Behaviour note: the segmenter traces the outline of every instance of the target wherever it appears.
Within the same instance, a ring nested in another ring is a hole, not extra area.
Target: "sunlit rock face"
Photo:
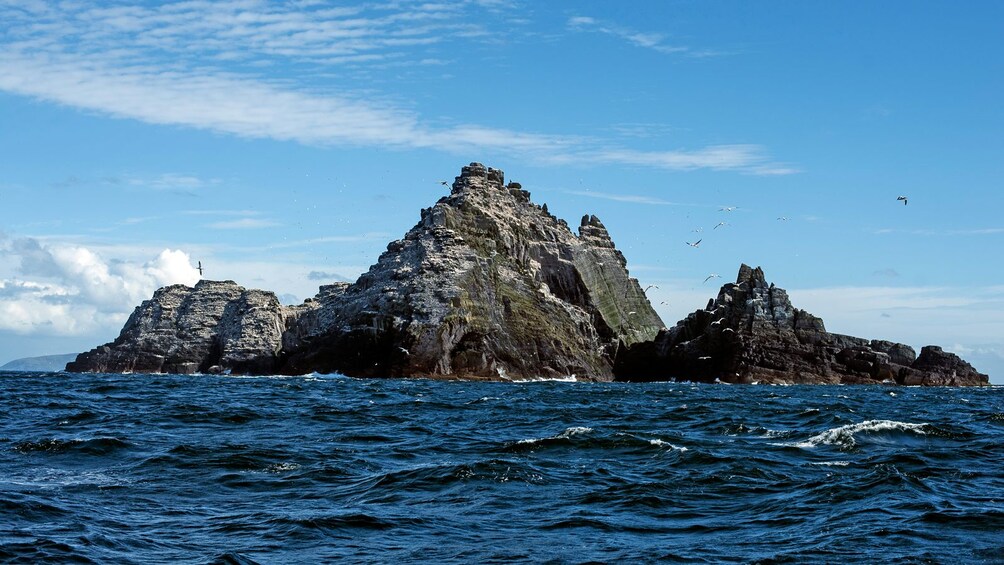
[[[67,371],[172,373],[219,372],[227,370],[243,373],[273,373],[279,366],[285,311],[272,292],[244,289],[232,281],[214,281],[202,280],[193,287],[174,285],[161,288],[153,296],[135,309],[115,341],[82,354],[67,366]]]
[[[742,265],[735,283],[726,284],[704,309],[693,312],[672,328],[661,331],[654,341],[636,344],[622,351],[617,362],[616,373],[620,380],[657,380],[674,379],[710,382],[795,384],[804,383],[857,384],[883,383],[888,384],[968,386],[988,385],[989,379],[957,356],[933,346],[924,347],[919,358],[908,345],[876,340],[870,340],[827,332],[821,319],[792,306],[786,291],[767,282],[762,269]]]
[[[287,372],[334,371],[363,376],[451,375],[463,378],[518,379],[575,375],[579,378],[606,380],[612,379],[612,359],[618,347],[654,338],[663,325],[636,281],[628,276],[625,259],[615,247],[602,223],[594,216],[583,217],[578,236],[566,224],[530,200],[530,194],[517,183],[505,183],[503,172],[472,163],[453,181],[451,194],[421,212],[421,221],[400,240],[393,241],[370,270],[336,296],[318,298],[289,328]]]
[[[518,183],[505,183],[502,171],[471,162],[452,183],[451,193],[421,212],[421,221],[400,240],[391,242],[376,264],[353,284],[331,284],[299,306],[282,307],[270,292],[244,290],[232,283],[201,282],[193,289],[179,285],[163,288],[136,310],[116,341],[82,355],[67,367],[70,371],[291,373],[338,372],[354,376],[435,376],[484,379],[522,379],[576,375],[579,379],[612,380],[613,359],[620,348],[654,339],[663,325],[602,224],[596,216],[583,216],[577,233],[533,201]]]

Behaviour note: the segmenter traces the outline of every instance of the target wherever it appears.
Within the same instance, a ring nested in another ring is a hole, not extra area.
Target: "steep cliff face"
[[[878,383],[968,386],[988,384],[988,377],[955,355],[933,346],[924,347],[920,357],[907,345],[835,334],[826,331],[822,320],[804,311],[793,307],[785,291],[766,282],[763,270],[742,265],[735,283],[724,285],[715,299],[710,300],[706,308],[692,313],[674,327],[663,331],[653,341],[634,345],[622,352],[618,359],[616,373],[621,380],[661,380],[670,378],[708,382],[717,381],[736,383],[828,383],[859,384]]]
[[[115,341],[80,355],[66,367],[69,372],[144,372],[187,373],[230,370],[241,373],[266,373],[275,371],[278,365],[285,314],[274,293],[257,290],[246,290],[232,281],[204,281],[192,288],[182,285],[164,287],[155,292],[153,298],[142,303],[130,317]]]
[[[520,379],[567,375],[600,380],[612,380],[613,359],[620,347],[653,339],[663,325],[636,280],[628,276],[625,259],[598,218],[585,215],[576,236],[567,225],[530,200],[530,194],[517,183],[505,183],[502,171],[471,163],[456,178],[449,195],[421,213],[421,221],[400,240],[391,242],[376,264],[354,283],[323,286],[317,296],[296,307],[282,308],[271,293],[245,290],[231,283],[200,282],[193,290],[179,285],[162,289],[136,309],[117,341],[82,355],[67,367],[70,371],[157,372],[232,371],[242,373],[340,372],[354,376],[454,376],[460,378]]]
[[[290,325],[285,372],[336,371],[359,376],[450,375],[467,378],[524,378],[565,375],[605,380],[612,378],[612,358],[620,345],[652,339],[663,325],[634,278],[629,278],[625,261],[597,217],[584,217],[576,237],[565,223],[530,201],[530,194],[517,183],[505,184],[503,172],[474,163],[465,167],[452,185],[451,194],[421,213],[421,221],[400,240],[391,242],[374,267],[335,296],[318,297],[313,308]]]

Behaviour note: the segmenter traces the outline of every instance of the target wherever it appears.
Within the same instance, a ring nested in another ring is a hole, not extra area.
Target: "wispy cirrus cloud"
[[[567,194],[614,201],[620,202],[653,205],[676,206],[683,206],[690,207],[699,205],[693,204],[675,202],[648,196],[610,193],[591,191],[570,191],[562,191]]]
[[[442,62],[423,50],[423,46],[493,33],[470,23],[473,3],[386,4],[331,8],[322,5],[274,4],[249,0],[213,2],[196,0],[146,6],[107,6],[86,2],[35,5],[0,2],[0,19],[8,23],[0,38],[0,91],[150,124],[182,126],[249,138],[263,138],[321,146],[364,146],[400,149],[427,149],[466,154],[473,149],[518,156],[546,163],[606,163],[645,166],[677,171],[706,169],[754,174],[793,174],[796,169],[773,161],[764,147],[753,144],[714,145],[696,149],[644,150],[620,147],[602,139],[514,130],[477,124],[430,122],[412,110],[373,95],[325,83],[322,91],[311,77],[324,75],[344,85],[345,66],[404,58],[413,63]],[[174,185],[180,191],[189,180],[181,175],[150,183],[150,187]],[[659,47],[659,38],[635,34],[630,37],[640,45]],[[267,67],[289,69],[297,79],[281,71],[266,79],[259,70]],[[504,4],[492,4],[483,9],[504,10]]]
[[[1000,227],[988,227],[986,228],[950,229],[912,229],[886,228],[874,230],[873,233],[880,235],[891,234],[899,234],[929,236],[966,236],[995,235],[1004,234],[1004,228]]]
[[[215,222],[206,225],[207,228],[221,230],[234,230],[257,229],[261,229],[280,226],[281,224],[272,220],[257,218],[246,217],[240,219]]]
[[[665,34],[639,31],[634,29],[588,16],[573,16],[568,19],[567,24],[568,28],[574,31],[599,33],[616,37],[638,47],[654,50],[661,53],[679,55],[690,57],[707,57],[721,55],[721,52],[707,49],[695,49],[691,47],[682,45],[674,45],[667,43]]]

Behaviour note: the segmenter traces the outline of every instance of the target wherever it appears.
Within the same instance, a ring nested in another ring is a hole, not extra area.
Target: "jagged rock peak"
[[[706,308],[692,313],[674,327],[661,332],[652,342],[635,344],[619,356],[615,373],[623,380],[678,379],[740,383],[819,383],[979,386],[988,384],[988,377],[955,355],[933,346],[925,347],[918,358],[911,347],[893,342],[865,339],[827,332],[821,319],[793,306],[785,290],[767,282],[762,269],[742,264],[735,283],[723,284],[717,297],[710,300]]]
[[[451,194],[457,194],[468,190],[485,189],[491,189],[500,190],[511,187],[505,186],[505,176],[502,170],[489,167],[477,162],[473,162],[468,165],[462,167],[460,175],[456,177],[452,187]],[[519,183],[510,183],[510,185],[515,184],[517,189],[519,188]]]
[[[764,272],[761,267],[752,268],[744,263],[741,265],[737,276],[736,283],[740,285],[746,283],[749,288],[762,287],[768,286]]]
[[[576,237],[566,224],[530,200],[530,193],[514,182],[505,183],[504,172],[476,163],[463,167],[450,195],[421,212],[421,221],[401,239],[390,243],[375,265],[336,300],[313,311],[306,311],[288,331],[289,370],[336,370],[359,376],[454,375],[483,378],[549,376],[575,374],[584,378],[610,379],[613,353],[622,345],[653,338],[663,325],[636,281],[628,276],[623,255],[615,249],[604,226],[593,216],[588,216],[585,237]]]

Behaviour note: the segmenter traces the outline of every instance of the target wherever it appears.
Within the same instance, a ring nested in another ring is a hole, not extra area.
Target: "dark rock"
[[[855,384],[869,383],[943,385],[986,385],[988,379],[959,358],[936,347],[925,347],[918,358],[910,346],[884,341],[874,341],[826,332],[822,319],[793,307],[785,291],[767,282],[761,269],[742,265],[735,283],[725,285],[705,309],[696,311],[670,329],[663,330],[653,341],[638,343],[624,349],[618,357],[615,372],[618,380],[665,380],[669,379],[739,383],[832,383]],[[591,219],[583,218],[583,225],[592,224]]]
[[[503,172],[474,163],[462,169],[451,195],[422,212],[421,221],[397,244],[391,246],[368,272],[336,299],[300,314],[286,332],[287,372],[335,371],[358,376],[448,375],[469,378],[515,379],[574,374],[581,378],[611,380],[612,359],[619,346],[652,339],[663,324],[634,279],[628,277],[624,256],[617,250],[597,218],[598,231],[581,230],[577,238],[566,225],[529,201],[529,194],[516,183],[505,185]]]
[[[922,348],[920,354],[912,365],[912,371],[905,376],[903,384],[912,385],[945,386],[962,386],[985,385],[990,384],[988,375],[980,373],[971,365],[953,353],[943,351],[941,347],[930,345]]]

